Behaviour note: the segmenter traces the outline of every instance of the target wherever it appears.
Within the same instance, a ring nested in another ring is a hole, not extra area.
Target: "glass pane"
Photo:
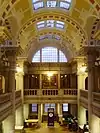
[[[60,36],[56,35],[53,37],[58,40],[60,40]]]
[[[32,0],[32,4],[33,3],[40,1],[41,0]]]
[[[42,51],[42,62],[57,62],[57,48],[49,47],[45,47],[47,48],[43,48]]]
[[[45,27],[54,27],[54,20],[47,20],[47,26]]]
[[[64,27],[64,25],[58,24],[56,24],[56,28],[58,28],[63,29]]]
[[[63,0],[70,3],[71,3],[71,0]]]
[[[40,49],[34,56],[32,62],[40,62]]]
[[[59,50],[59,62],[67,62],[67,59],[62,51]]]
[[[43,7],[43,2],[40,2],[33,4],[34,9],[36,10]]]
[[[69,3],[64,2],[60,2],[60,7],[62,8],[69,9],[70,5]]]
[[[60,21],[56,21],[56,23],[64,25],[64,22]]]
[[[36,24],[38,25],[46,23],[44,22],[46,21],[41,21]]]
[[[56,7],[56,1],[47,1],[47,7]]]
[[[45,25],[43,24],[37,26],[38,29],[43,28],[44,28]]]
[[[68,111],[68,103],[64,104],[63,105],[63,111]]]

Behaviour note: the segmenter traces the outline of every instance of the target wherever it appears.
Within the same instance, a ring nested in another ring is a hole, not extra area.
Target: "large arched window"
[[[37,51],[33,57],[32,62],[67,62],[67,59],[62,51],[56,48],[52,47],[45,47],[41,49],[42,50]]]

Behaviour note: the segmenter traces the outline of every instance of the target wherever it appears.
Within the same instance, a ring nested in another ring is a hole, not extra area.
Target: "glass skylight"
[[[53,28],[64,29],[64,27],[65,23],[61,21],[51,20],[47,20],[45,21],[41,21],[37,23],[37,29],[48,28]]]
[[[43,35],[39,37],[39,40],[49,39],[53,39],[60,40],[61,39],[59,35],[53,34],[45,34],[47,35]]]
[[[45,47],[43,48],[36,52],[36,53],[33,57],[32,62],[67,62],[67,59],[62,51],[56,48],[52,47]]]
[[[32,0],[33,8],[33,10],[36,10],[42,8],[60,8],[64,9],[69,10],[69,9],[71,5],[71,1],[73,0],[62,0],[64,1],[60,0]]]
[[[56,7],[57,2],[55,1],[47,1],[47,7]]]

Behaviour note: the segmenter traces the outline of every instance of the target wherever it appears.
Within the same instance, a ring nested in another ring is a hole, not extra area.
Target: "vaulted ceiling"
[[[71,1],[71,4],[68,9],[59,7],[59,3],[57,7],[53,5],[48,7],[47,2],[48,1],[50,2],[50,0],[45,0],[40,0],[40,2],[43,2],[43,7],[36,10],[32,8],[35,4],[33,6],[32,0],[0,0],[0,14],[1,24],[7,27],[12,36],[12,38],[16,40],[17,41],[17,45],[21,46],[23,50],[22,56],[27,56],[28,58],[32,58],[33,53],[35,52],[40,48],[46,46],[52,46],[60,48],[66,55],[69,59],[75,57],[82,47],[90,45],[95,46],[96,44],[98,45],[97,41],[93,38],[98,29],[98,25],[100,25],[100,0],[53,0],[51,1],[62,2]],[[54,23],[58,23],[64,22],[63,28],[55,27],[58,25]],[[54,21],[53,25],[56,25],[52,27],[51,25],[47,26],[48,24],[48,20],[52,20]],[[43,22],[45,26],[39,29],[38,26],[39,22]],[[38,3],[39,0],[33,0]]]

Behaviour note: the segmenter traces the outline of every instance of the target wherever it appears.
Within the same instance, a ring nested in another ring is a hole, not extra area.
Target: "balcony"
[[[100,117],[100,93],[94,92],[92,94],[93,99],[92,101],[92,105],[93,107],[92,106],[93,112],[93,113],[99,117]]]
[[[7,117],[7,116],[11,114],[12,108],[11,97],[11,93],[8,93],[0,95],[0,121],[1,121]]]
[[[86,90],[80,90],[80,103],[83,107],[87,109],[88,107],[88,91]]]
[[[52,103],[56,102],[55,103],[59,102],[63,102],[63,103],[65,102],[74,103],[72,102],[76,103],[77,101],[77,90],[75,89],[28,89],[24,90],[24,99],[25,103],[46,103],[44,102],[48,103]]]

